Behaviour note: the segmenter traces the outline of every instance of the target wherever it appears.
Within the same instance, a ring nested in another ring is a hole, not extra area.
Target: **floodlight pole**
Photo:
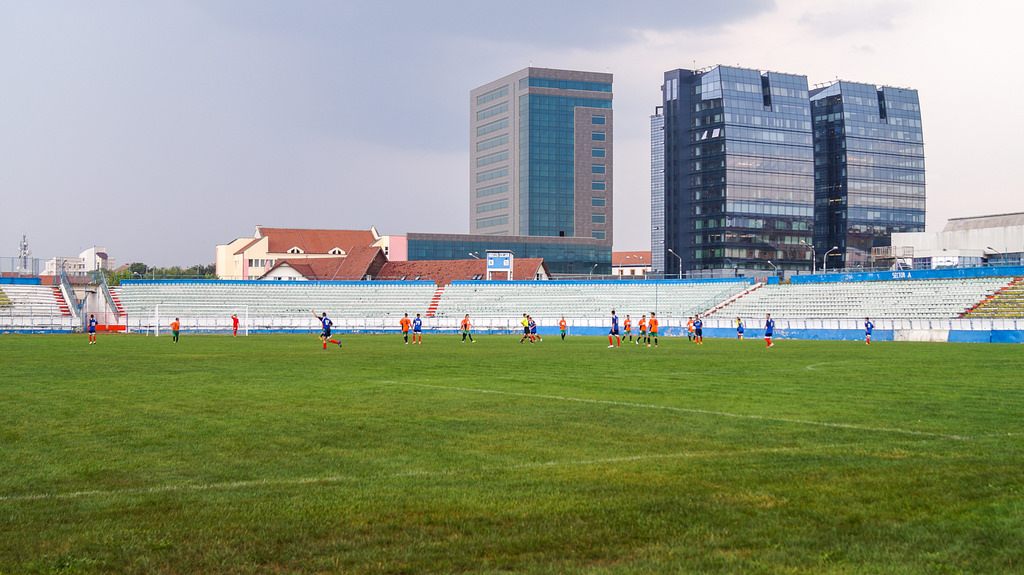
[[[812,274],[816,274],[816,252],[813,244],[809,244],[800,240],[800,244],[810,248],[812,252]]]
[[[823,256],[823,273],[827,273],[827,257],[833,252],[839,249],[837,246],[834,246],[826,252]]]
[[[670,248],[667,248],[668,253],[670,253],[678,259],[679,261],[678,279],[682,280],[682,260],[681,256],[680,256]]]

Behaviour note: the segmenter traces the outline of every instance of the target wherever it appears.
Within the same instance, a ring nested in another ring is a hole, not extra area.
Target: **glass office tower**
[[[612,242],[612,161],[613,157],[612,74],[537,68],[528,68],[471,90],[470,230],[472,234],[532,236],[577,237]]]
[[[892,232],[919,232],[925,229],[925,175],[922,126],[918,94],[915,90],[839,81],[811,92],[815,145],[815,220],[814,243],[820,264],[824,254],[828,253],[828,268],[857,267],[869,264],[873,247],[889,246]]]
[[[654,114],[650,117],[651,153],[651,223],[652,271],[654,275],[663,274],[665,270],[664,255],[665,236],[664,221],[665,217],[664,198],[665,139],[664,134],[664,117],[662,113],[662,106],[657,106]]]
[[[663,260],[667,275],[696,270],[735,270],[810,269],[814,210],[814,160],[807,80],[805,76],[721,66],[698,71],[679,69],[664,73],[663,96],[664,146],[664,217],[658,218],[652,213],[653,227],[664,227],[664,246],[651,245]]]

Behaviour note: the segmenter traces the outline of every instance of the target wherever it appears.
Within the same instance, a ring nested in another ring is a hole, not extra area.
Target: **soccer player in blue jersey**
[[[313,310],[313,315],[319,320],[322,326],[322,331],[320,335],[323,345],[323,350],[327,350],[327,343],[335,344],[340,348],[342,345],[341,340],[331,339],[333,322],[327,316],[326,312],[322,312],[319,316]]]
[[[871,339],[874,325],[869,318],[865,318],[864,329],[865,327],[865,342],[867,345],[871,345]]]
[[[619,320],[614,309],[611,312],[611,326],[608,337],[609,343],[608,348],[612,348],[617,346],[621,346],[621,339],[619,333]]]
[[[774,331],[775,323],[770,314],[766,314],[766,320],[764,328],[764,336],[766,343],[766,349],[775,346],[772,340]]]
[[[743,340],[744,336],[745,327],[743,321],[740,317],[736,317],[736,324],[737,340]]]
[[[702,333],[703,321],[699,315],[699,314],[695,316],[694,325],[694,330],[695,342],[698,346],[703,344],[703,335]]]
[[[422,343],[422,321],[421,316],[418,312],[413,322],[413,343],[421,345]]]
[[[531,342],[536,341],[542,341],[542,337],[538,334],[537,329],[537,325],[536,321],[531,317],[533,316],[528,316],[528,324],[530,331],[530,336]]]
[[[97,321],[94,314],[90,314],[88,322],[88,333],[89,345],[96,344],[96,335]]]

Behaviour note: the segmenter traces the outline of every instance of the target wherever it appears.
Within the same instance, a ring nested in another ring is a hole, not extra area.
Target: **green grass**
[[[659,349],[608,349],[600,337],[519,345],[513,336],[481,336],[475,346],[428,334],[424,346],[404,346],[396,336],[345,337],[346,348],[322,350],[313,336],[184,337],[177,346],[167,337],[101,336],[97,346],[87,346],[84,336],[0,336],[0,573],[672,573],[1007,573],[1024,571],[1024,357],[1021,346],[781,341],[768,352],[760,341],[709,340],[702,348],[670,339]]]

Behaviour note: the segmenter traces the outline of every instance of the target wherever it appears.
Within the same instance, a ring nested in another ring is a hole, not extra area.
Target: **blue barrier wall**
[[[605,279],[585,280],[470,280],[456,280],[451,282],[452,285],[572,285],[590,284],[613,285],[641,285],[645,286],[656,285],[700,284],[713,283],[727,283],[754,284],[754,278],[733,277],[731,278],[683,279],[665,279],[651,280],[639,279],[609,280]]]
[[[369,281],[347,280],[325,280],[321,281],[297,280],[231,280],[209,279],[127,279],[121,281],[121,285],[161,285],[184,284],[215,285],[260,285],[264,286],[287,285],[297,285],[301,286],[322,285],[363,286],[424,285],[437,285],[432,281],[427,280],[411,281]]]
[[[985,267],[936,269],[896,271],[799,275],[790,277],[790,283],[795,284],[852,282],[875,281],[910,280],[975,278],[984,277],[997,277],[1024,276],[1024,266],[991,266]],[[769,278],[769,283],[779,283],[777,278]]]
[[[13,285],[41,285],[41,279],[37,277],[0,277],[0,284]]]

